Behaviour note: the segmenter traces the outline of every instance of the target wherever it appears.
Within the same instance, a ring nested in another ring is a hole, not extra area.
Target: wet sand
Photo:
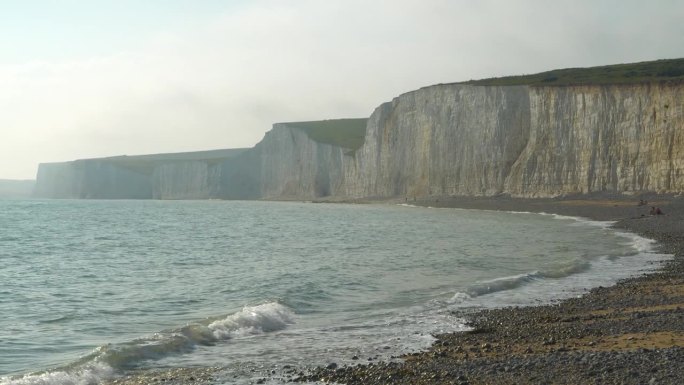
[[[439,335],[436,343],[428,351],[407,356],[403,363],[386,363],[330,369],[318,368],[299,380],[306,381],[326,381],[353,384],[682,384],[684,378],[684,198],[669,196],[612,196],[604,194],[553,199],[473,198],[435,198],[414,203],[427,206],[554,213],[615,222],[614,227],[624,229],[658,241],[660,251],[674,254],[674,259],[664,264],[657,272],[624,280],[614,286],[595,288],[583,296],[544,306],[518,307],[481,311],[463,315],[474,329],[470,332]],[[650,216],[649,212],[652,205],[659,206],[666,215]],[[649,205],[639,206],[639,199],[646,199]]]

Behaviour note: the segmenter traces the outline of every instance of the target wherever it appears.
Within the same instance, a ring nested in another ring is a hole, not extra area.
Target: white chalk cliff
[[[684,85],[659,83],[655,84],[552,87],[444,85],[429,87],[405,94],[376,109],[369,121],[364,146],[344,166],[355,171],[349,175],[347,194],[354,197],[374,196],[477,195],[486,196],[504,193],[516,196],[536,197],[601,191],[632,192],[644,191],[677,192],[684,190]]]
[[[684,191],[684,84],[680,82],[653,82],[637,84],[566,86],[481,86],[461,84],[435,85],[404,94],[378,107],[368,119],[363,145],[356,149],[316,141],[295,123],[276,124],[255,148],[222,157],[165,160],[159,157],[144,171],[99,159],[40,165],[34,195],[42,197],[97,198],[226,199],[291,199],[391,197],[416,197],[462,195],[489,196],[499,194],[529,197],[543,197],[603,191],[676,193]]]

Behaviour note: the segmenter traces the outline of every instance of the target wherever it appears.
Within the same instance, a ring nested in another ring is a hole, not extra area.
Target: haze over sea
[[[491,307],[535,304],[580,294],[585,290],[656,268],[664,256],[653,252],[650,240],[611,229],[608,223],[551,215],[411,207],[407,205],[350,205],[247,201],[170,201],[0,200],[0,384],[92,384],[137,370],[174,367],[219,366],[224,383],[247,383],[285,365],[300,368],[331,363],[348,363],[382,359],[428,347],[434,333],[465,330],[464,321],[452,311]]]

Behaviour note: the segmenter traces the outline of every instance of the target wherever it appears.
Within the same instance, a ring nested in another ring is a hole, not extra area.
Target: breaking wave
[[[190,352],[198,345],[210,346],[220,341],[250,335],[272,332],[284,329],[294,322],[294,311],[276,301],[248,307],[222,318],[189,324],[180,328],[158,332],[150,336],[119,344],[108,344],[97,348],[90,354],[75,363],[53,370],[12,377],[0,377],[0,385],[87,385],[100,383],[115,376],[119,370],[134,367],[144,361],[160,359],[170,355]]]
[[[556,279],[568,277],[572,275],[584,272],[591,268],[591,264],[587,261],[578,260],[569,264],[557,267],[552,269],[499,278],[476,283],[470,286],[462,293],[458,293],[455,297],[465,294],[469,297],[475,297],[502,291],[515,289],[532,282],[544,279]]]

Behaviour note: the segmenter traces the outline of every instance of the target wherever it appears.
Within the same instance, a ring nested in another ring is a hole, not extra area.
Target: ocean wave
[[[603,230],[610,230],[616,235],[627,240],[624,246],[630,246],[635,252],[626,254],[627,255],[634,255],[640,253],[651,253],[656,252],[654,248],[657,243],[656,241],[633,233],[618,230],[612,227],[617,221],[597,221],[581,217],[567,216],[557,214],[541,213],[539,214],[550,216],[555,219],[564,220],[573,220],[577,225],[598,227]],[[619,256],[613,256],[614,258]]]
[[[627,240],[627,244],[635,249],[640,253],[652,253],[656,252],[655,247],[658,244],[655,240],[643,237],[637,234],[621,231],[615,231],[615,234]]]
[[[554,219],[561,220],[569,220],[573,221],[579,225],[586,225],[594,227],[598,227],[602,229],[609,229],[617,221],[605,221],[593,220],[588,218],[577,216],[570,216],[552,213],[540,212],[539,211],[538,215],[549,216]]]
[[[239,311],[218,320],[192,323],[180,328],[156,333],[151,336],[121,344],[100,346],[91,356],[92,360],[106,363],[115,368],[125,368],[135,365],[141,361],[159,359],[174,354],[181,354],[191,351],[197,346],[211,346],[219,341],[247,335],[251,335],[271,332],[283,329],[294,322],[294,314],[292,310],[277,302],[271,302],[253,306],[248,306]]]
[[[219,341],[244,336],[271,332],[281,330],[294,322],[294,311],[275,301],[254,306],[248,306],[237,312],[220,319],[189,324],[180,328],[162,331],[149,336],[118,344],[109,344],[96,348],[92,353],[69,365],[49,371],[29,374],[18,377],[8,377],[0,378],[0,385],[87,385],[100,383],[116,374],[120,370],[134,367],[143,361],[160,359],[171,355],[187,353],[195,349],[198,345],[211,346]]]
[[[212,322],[208,326],[214,336],[218,339],[225,339],[244,335],[257,334],[282,330],[294,322],[294,312],[286,306],[276,302],[272,302],[256,306],[243,308],[241,311],[229,316],[224,319]]]
[[[37,322],[43,324],[48,324],[64,322],[73,319],[74,314],[67,314],[65,315],[59,315],[52,318],[42,320],[38,320]]]
[[[539,278],[538,272],[523,274],[512,276],[499,278],[474,284],[468,287],[464,292],[471,298],[496,292],[518,288],[526,283]]]
[[[536,275],[540,278],[553,278],[555,279],[568,277],[575,274],[583,273],[591,268],[591,263],[585,260],[576,260],[570,262],[566,264],[559,265],[547,270],[539,271]]]
[[[467,298],[471,298],[502,291],[515,289],[535,281],[546,279],[558,279],[585,272],[591,268],[591,263],[584,260],[577,260],[564,264],[549,269],[537,271],[516,275],[498,278],[476,283],[466,288],[464,292],[456,293],[452,298],[452,302],[460,302]]]

